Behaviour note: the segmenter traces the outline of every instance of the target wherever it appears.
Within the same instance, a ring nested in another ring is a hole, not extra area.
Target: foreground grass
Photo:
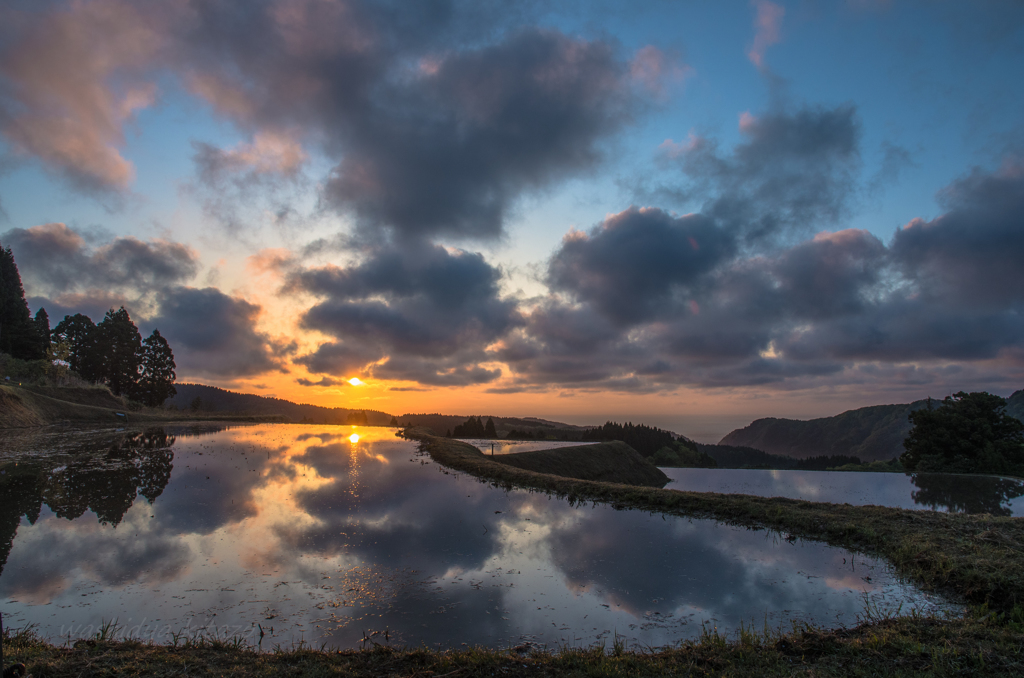
[[[802,538],[815,540],[886,558],[899,574],[923,589],[940,592],[975,607],[1010,616],[1019,615],[1024,607],[1024,519],[978,515],[951,514],[881,507],[828,504],[780,498],[690,492],[578,480],[519,469],[496,463],[469,444],[413,430],[405,435],[419,441],[435,461],[506,488],[523,487],[553,493],[575,503],[589,501],[607,503],[617,507],[719,520],[731,524],[777,531],[789,539]]]
[[[696,640],[657,650],[616,647],[564,648],[558,652],[533,651],[525,647],[496,650],[478,648],[442,652],[425,649],[397,649],[376,644],[371,649],[334,651],[303,648],[287,651],[259,652],[238,643],[198,638],[174,645],[154,645],[135,640],[94,639],[60,647],[42,641],[30,631],[4,634],[6,662],[24,662],[35,678],[68,676],[81,677],[122,675],[161,676],[427,676],[707,676],[921,676],[1024,676],[1024,637],[993,617],[983,619],[946,621],[906,618],[873,621],[851,629],[829,630],[802,628],[786,634],[744,631],[731,640],[711,631]]]

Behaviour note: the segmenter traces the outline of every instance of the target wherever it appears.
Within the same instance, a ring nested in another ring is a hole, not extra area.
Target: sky
[[[96,321],[123,304],[145,335],[158,328],[174,348],[178,379],[321,405],[408,412],[537,416],[587,425],[630,418],[710,442],[759,416],[813,418],[858,407],[982,389],[1005,396],[1024,386],[1024,95],[1024,6],[1016,2],[612,2],[325,0],[9,1],[0,6],[0,243],[15,253],[32,313],[43,306],[54,325],[66,314],[85,313]]]

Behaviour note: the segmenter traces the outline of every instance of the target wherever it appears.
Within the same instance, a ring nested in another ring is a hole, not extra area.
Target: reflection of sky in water
[[[878,562],[812,542],[789,543],[762,532],[602,506],[575,506],[539,493],[503,491],[437,466],[388,429],[360,427],[354,444],[350,427],[298,426],[252,426],[195,437],[167,438],[160,466],[150,459],[160,450],[133,448],[114,457],[100,449],[2,460],[4,489],[17,494],[16,534],[0,578],[0,597],[10,627],[33,623],[49,638],[80,636],[113,617],[143,637],[169,641],[168,631],[214,632],[258,640],[258,624],[270,635],[263,647],[299,641],[356,647],[365,634],[386,629],[392,644],[457,646],[461,643],[504,646],[528,640],[551,646],[611,643],[615,631],[632,641],[655,646],[698,635],[702,620],[731,631],[742,622],[788,626],[790,620],[852,624],[864,610],[866,595],[878,605],[926,608],[931,604],[921,593],[897,582]],[[59,517],[54,507],[88,468],[92,503],[73,520]],[[124,514],[101,521],[94,509],[110,494],[133,499]],[[140,468],[167,482],[155,489]]]
[[[672,481],[666,488],[688,491],[743,494],[855,505],[875,505],[899,508],[1020,516],[1024,516],[1024,481],[1003,477],[939,474],[913,474],[776,470],[661,468]]]
[[[521,441],[500,439],[496,440],[488,439],[462,439],[462,441],[472,445],[490,455],[493,446],[494,455],[515,453],[539,450],[544,450],[592,444],[578,441],[551,441],[547,440],[533,441]]]

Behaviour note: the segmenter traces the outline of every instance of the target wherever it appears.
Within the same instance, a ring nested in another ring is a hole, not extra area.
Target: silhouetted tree
[[[957,473],[1024,473],[1024,423],[1004,413],[1006,399],[984,392],[959,392],[945,398],[941,407],[916,410],[908,415],[914,426],[904,442],[905,453],[899,459],[907,471],[935,471]]]
[[[596,441],[617,440],[625,442],[642,455],[646,457],[653,455],[664,446],[672,447],[675,439],[671,432],[644,425],[634,425],[629,422],[624,425],[608,421],[603,427],[586,430],[580,439],[584,441]]]
[[[49,319],[45,308],[40,308],[35,315],[34,322],[41,351],[44,355],[49,351],[51,344]]]
[[[98,380],[106,384],[115,395],[132,394],[138,382],[142,344],[141,336],[138,329],[132,321],[127,310],[123,306],[116,310],[109,310],[102,321],[95,328],[96,339],[91,348],[94,353],[89,357],[97,364]]]
[[[166,339],[156,329],[142,343],[139,380],[133,392],[135,399],[151,407],[158,407],[168,398],[173,397],[177,392],[173,384],[176,377],[173,353]]]
[[[485,427],[482,421],[481,417],[475,417],[471,416],[463,424],[455,426],[452,432],[452,438],[482,438],[487,437]]]
[[[368,421],[368,417],[364,411],[357,412],[353,411],[348,414],[346,421],[347,424],[352,425],[367,425]]]
[[[486,423],[485,428],[485,437],[492,439],[497,438],[497,434],[496,430],[495,425],[492,418],[489,418]]]
[[[24,360],[35,360],[45,358],[45,353],[27,304],[19,271],[10,248],[0,248],[0,351],[7,353],[13,357]]]
[[[69,347],[69,359],[70,369],[86,379],[93,380],[95,375],[90,374],[87,364],[91,355],[95,353],[92,349],[92,343],[95,339],[94,332],[96,327],[93,321],[87,316],[79,313],[72,316],[66,315],[51,332],[51,340],[55,343],[66,341]]]

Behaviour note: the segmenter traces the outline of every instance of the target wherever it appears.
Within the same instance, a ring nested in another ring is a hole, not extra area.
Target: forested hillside
[[[1015,417],[1019,420],[1024,421],[1024,389],[1015,392],[1007,399],[1007,403],[1005,411],[1008,415]]]
[[[822,455],[858,456],[862,462],[887,461],[904,453],[903,442],[912,427],[909,417],[910,412],[927,406],[927,399],[909,404],[878,405],[851,410],[835,416],[804,421],[774,418],[758,419],[746,427],[732,431],[721,440],[719,444],[753,448],[772,454],[804,459]],[[1024,390],[1016,392],[1008,399],[1006,413],[1024,421]],[[942,402],[933,400],[936,407]]]
[[[848,411],[836,416],[805,421],[774,418],[758,419],[746,427],[731,432],[719,442],[723,445],[750,447],[772,454],[802,459],[822,455],[858,456],[862,461],[889,460],[903,453],[902,442],[912,427],[908,417],[911,411],[927,406],[927,400],[910,403],[872,406]]]
[[[360,414],[365,412],[367,425],[389,425],[393,415],[378,411],[343,408],[330,408],[306,404],[300,404],[281,399],[234,392],[206,385],[186,383],[176,385],[177,394],[165,402],[165,406],[174,406],[180,409],[194,409],[198,411],[220,411],[250,414],[281,414],[295,421],[310,421],[314,423],[344,424],[349,422],[350,415],[355,415],[363,424]]]
[[[539,439],[551,438],[562,439],[566,437],[570,439],[578,439],[579,435],[586,427],[579,426],[530,417],[519,418],[513,417],[502,417],[482,415],[484,422],[489,418],[493,419],[499,437],[504,437],[511,431],[529,432]],[[399,415],[398,420],[403,425],[408,423],[414,426],[430,428],[439,435],[444,435],[448,431],[454,431],[455,427],[465,424],[470,417],[466,415],[445,415],[437,413],[429,414],[415,414],[410,413]]]

